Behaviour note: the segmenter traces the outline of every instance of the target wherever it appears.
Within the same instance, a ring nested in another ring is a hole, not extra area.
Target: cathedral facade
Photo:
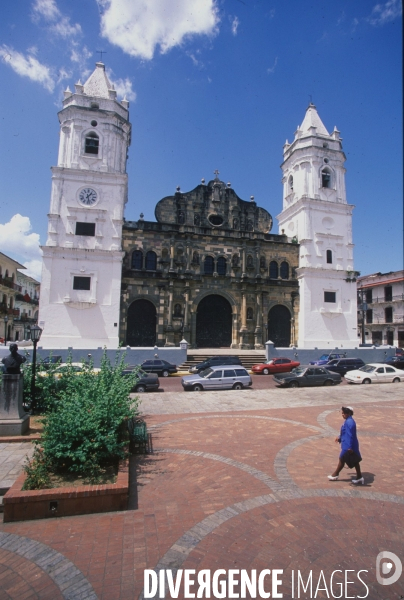
[[[203,181],[189,192],[178,191],[156,203],[155,221],[145,221],[142,214],[137,221],[125,221],[124,214],[128,187],[126,163],[131,134],[127,100],[119,101],[101,63],[97,63],[94,71],[84,84],[76,83],[74,93],[67,89],[59,116],[60,134],[58,163],[52,170],[52,187],[47,240],[43,250],[43,270],[39,322],[43,330],[41,341],[44,348],[115,348],[120,344],[137,347],[175,346],[184,338],[193,347],[262,348],[268,339],[277,346],[326,347],[331,343],[348,346],[356,342],[356,295],[355,286],[347,285],[353,268],[351,219],[353,207],[346,202],[342,145],[338,131],[328,134],[314,106],[310,105],[292,144],[285,144],[283,169],[284,197],[278,235],[272,232],[272,216],[251,198],[247,202],[238,196],[230,183],[220,180],[218,170],[208,184]]]
[[[249,202],[239,198],[230,184],[220,180],[216,171],[216,177],[207,183],[203,182],[190,192],[182,193],[178,188],[175,194],[164,198],[157,203],[155,211],[156,223],[140,219],[136,222],[125,222],[123,226],[123,249],[125,253],[123,265],[120,336],[129,346],[176,345],[184,338],[194,347],[263,348],[268,337],[281,347],[295,342],[298,324],[298,286],[296,275],[298,264],[298,245],[289,241],[286,235],[271,234],[272,217],[265,209],[258,207],[252,197]]]

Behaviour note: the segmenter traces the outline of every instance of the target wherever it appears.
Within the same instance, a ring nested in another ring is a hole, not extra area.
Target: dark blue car
[[[338,359],[345,358],[347,354],[343,353],[336,353],[335,352],[331,353],[324,354],[316,361],[312,361],[308,364],[313,365],[325,365],[330,361],[334,359]]]

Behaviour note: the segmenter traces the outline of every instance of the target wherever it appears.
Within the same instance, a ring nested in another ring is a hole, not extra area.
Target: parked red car
[[[287,358],[279,357],[270,360],[266,363],[253,365],[251,369],[253,373],[268,375],[270,374],[279,373],[290,372],[294,368],[299,366],[301,362],[291,360]]]

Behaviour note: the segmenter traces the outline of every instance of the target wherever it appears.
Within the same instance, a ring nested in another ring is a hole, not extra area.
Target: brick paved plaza
[[[379,585],[376,580],[376,557],[380,551],[389,551],[404,559],[404,385],[382,385],[304,390],[247,390],[242,392],[172,393],[143,395],[141,407],[152,435],[154,453],[132,459],[130,509],[126,512],[0,524],[0,600],[68,599],[131,600],[142,596],[144,569],[247,569],[283,569],[281,592],[284,598],[292,598],[290,573],[300,571],[306,581],[312,569],[314,598],[332,597],[329,583],[332,572],[350,570],[347,596],[389,600],[404,598],[404,575],[393,585]],[[338,482],[329,482],[327,476],[336,466],[339,448],[334,441],[342,421],[339,410],[342,404],[354,406],[362,455],[365,485],[355,489],[350,483],[354,471],[344,469]],[[323,590],[314,595],[321,569],[324,573],[329,593]],[[355,574],[362,569],[369,571],[361,575],[369,589],[369,594]],[[334,598],[341,593],[335,583],[342,580],[337,573],[334,585]],[[300,591],[300,598],[312,597]]]

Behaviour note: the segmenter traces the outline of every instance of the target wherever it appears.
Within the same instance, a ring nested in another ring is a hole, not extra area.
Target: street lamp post
[[[7,328],[8,318],[7,314],[4,318],[5,327],[4,344],[6,347],[7,339]]]
[[[28,331],[31,339],[33,343],[33,355],[32,364],[31,387],[31,407],[32,413],[33,415],[36,407],[35,388],[36,363],[36,352],[37,344],[41,336],[42,330],[39,326],[33,324]]]

